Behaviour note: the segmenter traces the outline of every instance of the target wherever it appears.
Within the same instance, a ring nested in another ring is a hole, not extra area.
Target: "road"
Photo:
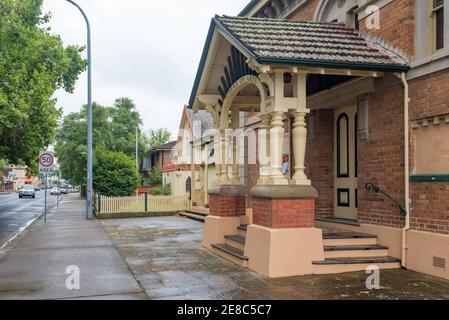
[[[29,198],[19,199],[19,198],[17,193],[5,194],[0,195],[0,248],[2,248],[6,242],[12,238],[32,221],[44,212],[45,191],[44,190],[36,192],[36,199],[27,199]],[[49,205],[56,205],[56,196],[52,196],[48,195],[48,201]]]

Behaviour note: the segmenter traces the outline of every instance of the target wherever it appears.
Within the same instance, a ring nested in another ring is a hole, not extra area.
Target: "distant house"
[[[182,114],[177,143],[173,151],[173,156],[170,163],[163,166],[163,181],[164,185],[171,185],[173,195],[180,196],[188,193],[192,198],[193,204],[201,206],[208,206],[208,186],[214,183],[216,177],[212,128],[214,127],[214,122],[211,114],[203,110],[194,113],[191,109],[184,107]],[[194,141],[194,153],[192,157],[192,141]],[[192,158],[195,166],[192,166]]]
[[[146,173],[150,171],[154,168],[156,168],[162,171],[163,167],[171,162],[173,148],[175,147],[177,141],[173,141],[168,143],[152,149],[146,153],[143,163],[142,168],[142,172]]]
[[[5,166],[3,169],[4,183],[8,182],[13,184],[13,190],[15,191],[21,188],[25,183],[25,181],[27,177],[27,167],[25,166]]]

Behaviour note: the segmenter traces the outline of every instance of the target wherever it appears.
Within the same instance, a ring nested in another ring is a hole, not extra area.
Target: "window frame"
[[[429,37],[431,52],[435,53],[445,49],[447,44],[446,43],[446,37],[445,30],[444,26],[446,25],[445,8],[445,0],[442,1],[440,5],[435,7],[434,0],[428,0],[429,10],[429,29],[430,37]],[[443,40],[443,45],[441,48],[437,48],[437,40],[438,36],[437,34],[438,30],[437,25],[437,13],[441,11],[443,15],[443,32],[442,36]]]

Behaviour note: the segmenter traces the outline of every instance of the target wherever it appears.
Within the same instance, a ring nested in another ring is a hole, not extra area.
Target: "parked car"
[[[77,187],[74,187],[70,189],[70,193],[78,193],[79,191]]]
[[[32,198],[34,199],[36,195],[35,192],[35,187],[32,185],[24,185],[19,191],[19,198],[28,197]]]
[[[66,188],[64,187],[62,188],[60,188],[60,193],[65,195],[69,193],[68,192]]]
[[[38,185],[35,186],[35,191],[40,191],[41,189],[42,188]]]
[[[55,187],[53,187],[50,191],[50,195],[59,195],[61,194],[59,189]]]

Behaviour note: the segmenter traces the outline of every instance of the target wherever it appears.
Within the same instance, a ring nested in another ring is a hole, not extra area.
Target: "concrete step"
[[[247,229],[248,225],[243,224],[241,225],[237,228],[239,232],[240,235],[244,237],[246,237]]]
[[[366,234],[353,232],[323,232],[323,243],[325,247],[332,246],[362,246],[377,245],[377,236],[373,235]]]
[[[226,244],[239,250],[244,251],[245,247],[246,238],[240,235],[228,235],[230,236],[225,236],[225,240]]]
[[[314,274],[334,274],[352,272],[362,271],[366,271],[368,267],[373,266],[377,266],[380,270],[391,269],[397,269],[401,268],[401,261],[398,259],[390,257],[370,257],[360,258],[353,257],[349,258],[335,258],[327,259],[323,261],[317,261],[313,262],[314,270]]]
[[[245,256],[243,251],[233,247],[226,244],[212,244],[212,251],[216,254],[238,265],[243,267],[247,267],[247,265],[249,258]]]
[[[179,213],[180,216],[185,217],[189,219],[204,223],[206,217],[204,216],[191,213],[186,212],[183,212]]]
[[[196,215],[205,217],[209,216],[209,213],[205,212],[203,212],[195,210],[185,210],[186,213],[188,213]]]
[[[388,257],[389,253],[388,247],[377,245],[363,245],[361,246],[328,246],[324,247],[325,257],[326,259],[339,258],[353,257],[357,258],[378,257]]]

